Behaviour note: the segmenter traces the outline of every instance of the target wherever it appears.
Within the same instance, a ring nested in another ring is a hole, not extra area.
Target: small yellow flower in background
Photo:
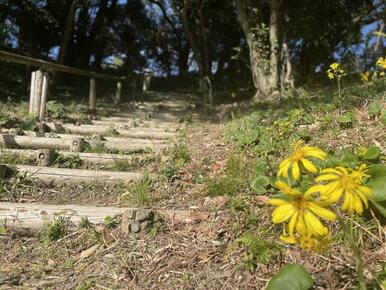
[[[369,80],[370,74],[371,73],[367,71],[367,72],[361,74],[361,81],[366,82],[370,81]]]
[[[340,79],[343,75],[344,77],[345,73],[343,69],[341,69],[340,65],[337,63],[333,63],[331,64],[330,64],[329,68],[326,73],[329,79],[333,79],[335,78]]]
[[[319,217],[327,220],[336,220],[336,215],[331,210],[325,207],[325,203],[313,200],[312,198],[312,194],[307,191],[303,193],[298,190],[291,187],[287,184],[281,181],[275,182],[275,187],[279,189],[288,199],[288,200],[276,198],[269,199],[268,204],[278,207],[272,212],[272,220],[275,224],[287,222],[288,220],[288,235],[291,240],[294,236],[295,232],[302,236],[308,234],[317,237],[325,237],[328,233],[328,228],[323,225],[319,218]],[[281,237],[284,241],[285,236]]]
[[[359,157],[363,157],[367,150],[367,148],[362,146],[361,146],[357,148],[356,152],[358,156]]]
[[[385,76],[385,72],[383,71],[378,74],[381,76]]]
[[[318,171],[311,161],[308,160],[308,158],[316,158],[322,160],[326,158],[327,154],[319,148],[307,146],[301,146],[305,143],[301,139],[291,144],[293,151],[291,155],[280,163],[279,167],[278,176],[284,176],[286,179],[291,171],[292,176],[295,180],[299,180],[301,176],[300,164],[302,164],[304,168],[308,171],[312,173],[317,173]]]
[[[386,69],[386,57],[380,57],[376,62],[376,66],[377,66],[383,69]]]
[[[321,171],[322,175],[316,178],[316,182],[328,182],[323,185],[316,185],[308,189],[309,193],[314,193],[319,192],[321,199],[331,204],[337,202],[344,194],[344,200],[342,206],[342,210],[351,214],[355,212],[362,215],[363,210],[368,207],[368,198],[372,196],[372,192],[371,188],[363,185],[363,179],[368,176],[366,173],[366,165],[361,165],[358,170],[352,170],[344,167],[328,168]]]
[[[332,63],[331,65],[330,63],[330,68],[335,71],[339,68],[339,64],[337,63]]]

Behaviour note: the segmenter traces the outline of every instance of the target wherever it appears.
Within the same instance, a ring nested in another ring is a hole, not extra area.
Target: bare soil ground
[[[0,289],[212,289],[263,289],[269,279],[281,266],[291,263],[301,263],[311,272],[315,280],[314,289],[354,289],[355,275],[353,255],[338,237],[328,252],[322,254],[308,252],[297,247],[285,245],[277,240],[281,230],[272,224],[270,217],[270,209],[265,203],[266,197],[240,192],[240,196],[234,197],[223,196],[207,197],[207,180],[223,174],[223,170],[230,153],[237,154],[231,144],[225,144],[221,136],[223,124],[193,123],[186,136],[178,142],[188,145],[191,158],[184,166],[176,168],[171,177],[165,176],[153,182],[151,190],[152,199],[149,208],[188,209],[197,211],[197,220],[189,223],[178,223],[156,217],[148,231],[126,237],[115,227],[83,228],[65,235],[56,241],[48,242],[40,237],[3,237],[0,241]],[[56,188],[43,188],[29,184],[20,188],[14,198],[19,201],[107,206],[129,206],[120,198],[128,190],[125,184],[117,186],[96,185]],[[372,220],[365,225],[357,223],[353,226],[362,229],[361,238],[366,246],[363,250],[366,269],[374,269],[386,258],[386,245],[383,236],[384,226]],[[259,250],[256,257],[249,259],[249,252],[236,240],[246,233],[254,233],[259,239]],[[165,172],[164,166],[172,164],[169,152],[164,152],[163,157],[149,167],[149,172]],[[370,121],[364,118],[360,127],[346,131],[344,138],[358,138],[363,131],[370,127]],[[379,140],[379,131],[369,129],[368,142]],[[326,135],[326,140],[332,140],[330,146],[337,147],[342,137],[333,139]],[[252,153],[242,155],[247,160],[254,157]],[[365,274],[371,277],[372,273],[368,270]],[[209,215],[200,216],[203,211]]]

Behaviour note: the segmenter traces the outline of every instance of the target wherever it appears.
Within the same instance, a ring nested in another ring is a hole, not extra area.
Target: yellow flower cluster
[[[361,76],[361,81],[366,82],[368,82],[370,78],[374,79],[378,77],[384,77],[386,74],[386,72],[384,71],[379,71],[381,72],[375,71],[373,72],[371,76],[371,72],[367,71],[368,72],[361,73],[360,78]],[[376,62],[376,66],[382,69],[382,70],[386,70],[386,57],[380,57]]]
[[[293,244],[297,244],[306,249],[320,251],[324,249],[332,239],[327,228],[320,220],[334,221],[338,218],[332,208],[333,205],[339,203],[342,196],[344,196],[341,209],[349,214],[356,213],[361,214],[368,205],[368,198],[372,196],[372,190],[363,184],[366,177],[366,165],[361,165],[358,170],[342,167],[328,168],[321,170],[308,159],[315,158],[323,161],[328,155],[319,148],[307,146],[303,146],[304,141],[297,141],[291,145],[294,149],[291,155],[279,164],[278,176],[286,178],[288,182],[280,180],[275,183],[275,187],[283,194],[270,198],[267,203],[276,207],[272,213],[272,220],[274,224],[286,223],[284,233],[280,238],[285,242]],[[316,184],[312,185],[307,190],[302,191],[289,185],[291,178],[295,181],[301,180],[303,171],[305,173],[320,174],[315,179]]]
[[[377,66],[383,69],[386,69],[386,57],[380,57],[376,62],[376,66]]]
[[[342,69],[338,63],[333,63],[331,64],[330,64],[329,68],[326,72],[329,79],[339,79],[345,75],[345,73],[343,69]]]

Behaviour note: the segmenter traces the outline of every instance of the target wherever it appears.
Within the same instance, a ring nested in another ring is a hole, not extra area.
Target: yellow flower
[[[339,68],[339,64],[337,63],[332,63],[331,65],[330,63],[330,68],[334,71],[335,71]]]
[[[310,193],[314,193],[319,192],[321,199],[329,203],[336,203],[344,193],[344,200],[342,206],[342,210],[346,211],[350,214],[354,212],[361,214],[364,208],[368,208],[368,198],[372,196],[372,189],[363,185],[363,179],[368,176],[366,173],[366,165],[361,165],[358,170],[349,170],[344,167],[329,168],[322,170],[322,175],[316,178],[316,182],[327,182],[327,184],[314,186],[309,189]]]
[[[306,159],[310,157],[317,158],[323,160],[326,158],[327,154],[320,149],[315,147],[305,146],[301,146],[304,142],[301,140],[295,142],[290,146],[294,149],[291,155],[280,163],[279,167],[278,176],[282,176],[287,178],[291,170],[292,176],[295,180],[299,180],[301,176],[300,164],[302,164],[304,168],[308,171],[312,173],[317,173],[317,169],[312,162]]]
[[[345,73],[343,69],[341,69],[340,65],[337,63],[334,63],[330,64],[329,68],[326,73],[327,73],[328,78],[331,79],[337,78],[340,79],[343,75],[344,77]]]
[[[383,68],[381,69],[386,69],[386,57],[380,57],[376,62],[376,64],[377,66]]]
[[[289,237],[293,237],[296,232],[301,235],[309,234],[318,237],[324,236],[328,234],[328,229],[321,222],[318,217],[328,220],[335,220],[336,216],[334,212],[324,207],[324,203],[312,199],[312,193],[306,192],[302,193],[298,190],[291,187],[287,184],[281,181],[277,181],[275,185],[281,192],[285,194],[288,200],[273,198],[269,199],[268,204],[278,207],[272,212],[272,220],[274,224],[283,223],[288,221],[288,233]]]
[[[358,157],[363,157],[367,150],[367,149],[368,148],[364,147],[361,146],[357,148],[357,153]]]
[[[366,82],[370,81],[369,80],[370,74],[370,72],[364,72],[366,73],[362,73],[361,76],[361,81]]]
[[[327,72],[328,78],[330,79],[334,79],[334,73],[329,69]]]
[[[385,72],[383,71],[378,74],[381,76],[385,76]]]

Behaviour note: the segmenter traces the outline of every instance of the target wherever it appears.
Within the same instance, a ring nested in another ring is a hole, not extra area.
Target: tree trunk
[[[73,0],[69,9],[67,16],[65,27],[61,41],[58,59],[58,63],[63,64],[65,63],[67,50],[70,39],[72,35],[73,27],[74,27],[73,22],[75,12],[78,0]]]
[[[270,0],[270,20],[269,29],[270,51],[270,90],[277,90],[279,87],[279,50],[278,27],[278,22],[279,6],[277,0]]]
[[[250,59],[250,64],[253,82],[256,89],[254,100],[257,101],[268,96],[274,90],[278,88],[279,84],[279,70],[278,66],[279,60],[278,18],[279,8],[279,3],[275,0],[271,0],[270,7],[271,8],[269,34],[270,49],[267,56],[265,56],[267,52],[263,48],[265,40],[265,36],[261,29],[261,25],[263,21],[256,11],[258,11],[256,7],[247,7],[246,0],[235,0],[237,10],[240,22],[246,38],[249,49]]]
[[[265,70],[266,65],[261,55],[261,51],[258,36],[254,30],[258,30],[260,27],[251,27],[250,21],[247,13],[247,9],[245,0],[237,0],[235,1],[239,16],[239,20],[245,35],[249,49],[250,58],[250,62],[252,77],[254,85],[257,91],[254,97],[255,102],[256,101],[267,96],[269,92],[268,81]]]
[[[203,61],[202,63],[202,58],[200,50],[192,32],[190,28],[188,16],[189,2],[189,0],[184,0],[184,4],[182,14],[181,12],[181,17],[182,25],[184,29],[191,48],[192,48],[195,59],[197,63],[200,77],[205,77],[205,69]]]

